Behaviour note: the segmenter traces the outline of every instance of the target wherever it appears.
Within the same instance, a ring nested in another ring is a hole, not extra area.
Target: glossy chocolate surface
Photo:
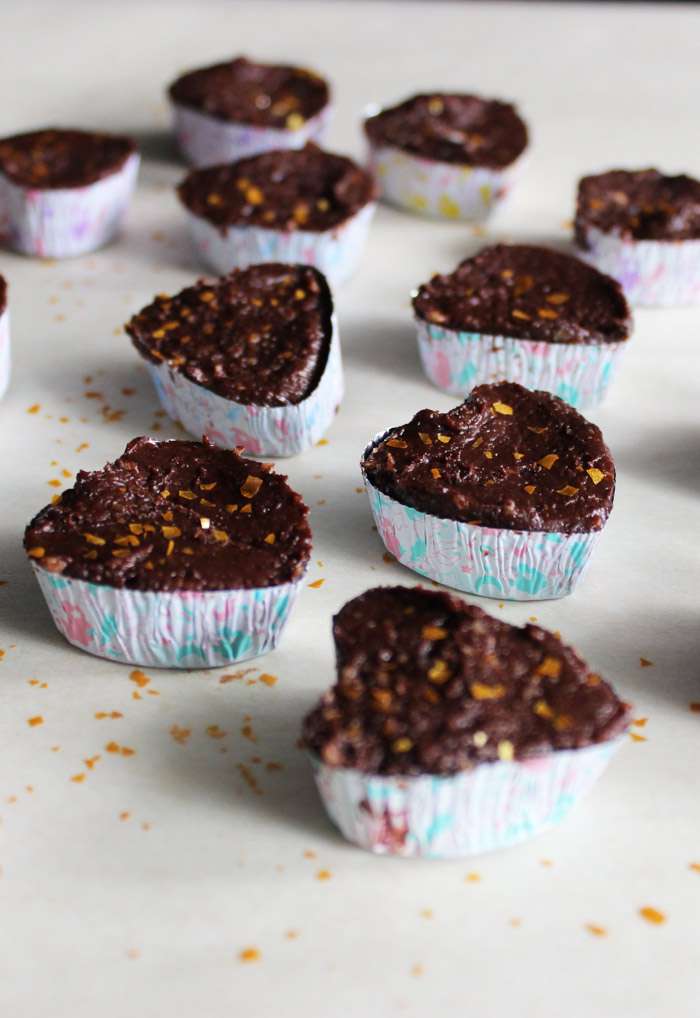
[[[140,354],[154,363],[166,363],[194,382],[236,403],[274,407],[298,403],[316,388],[327,363],[330,346],[332,301],[325,278],[313,267],[268,263],[234,271],[221,279],[201,280],[173,297],[159,296],[125,326]]]
[[[143,436],[130,442],[121,458],[97,471],[78,473],[74,487],[62,493],[57,504],[45,507],[30,523],[23,539],[28,556],[39,566],[56,574],[120,588],[159,591],[202,591],[269,587],[301,577],[310,554],[311,536],[307,520],[308,511],[300,497],[288,485],[284,476],[271,472],[267,465],[242,458],[236,451],[221,450],[195,441],[158,442]]]
[[[498,760],[527,760],[559,750],[578,749],[619,736],[629,724],[629,710],[610,686],[554,634],[534,625],[514,627],[451,595],[419,588],[389,587],[372,589],[347,603],[334,619],[333,629],[337,658],[337,681],[303,723],[304,744],[326,764],[384,775],[452,774]]]
[[[393,428],[366,454],[361,468],[374,487],[405,505],[441,518],[509,530],[566,533],[585,533],[602,529],[612,508],[615,486],[615,466],[600,430],[562,400],[544,391],[531,391],[515,383],[504,382],[476,387],[462,404],[446,413],[423,409],[408,424]]]
[[[418,318],[453,330],[555,343],[599,344],[624,340],[630,335],[632,324],[631,312],[620,285],[614,280],[578,259],[551,249],[535,246],[501,244],[485,248],[473,257],[466,259],[451,274],[437,275],[419,288],[412,305]]]

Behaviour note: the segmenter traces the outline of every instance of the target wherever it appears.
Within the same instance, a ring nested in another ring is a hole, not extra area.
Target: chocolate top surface
[[[387,145],[436,161],[474,166],[502,168],[514,162],[527,146],[528,135],[526,126],[512,105],[496,100],[487,100],[474,95],[435,93],[416,95],[395,106],[383,110],[365,121],[365,132],[375,146]]]
[[[387,775],[452,774],[498,760],[524,760],[561,750],[578,749],[609,740],[622,733],[629,723],[628,706],[620,701],[610,686],[554,634],[534,625],[514,627],[451,595],[418,588],[375,588],[348,602],[333,620],[337,659],[337,682],[304,721],[303,736],[306,746],[328,765]]]
[[[134,141],[130,137],[68,129],[51,128],[0,139],[0,171],[14,183],[24,187],[51,189],[79,187],[94,183],[118,171],[136,150]]]
[[[451,274],[437,275],[420,287],[412,303],[418,318],[454,330],[557,343],[597,344],[624,340],[629,337],[632,326],[631,312],[620,285],[616,281],[576,258],[547,248],[525,245],[495,245],[481,250],[476,256],[464,259]]]
[[[216,280],[202,280],[173,297],[159,296],[125,326],[140,354],[154,363],[167,363],[188,378],[223,397],[239,403],[275,407],[301,402],[317,387],[327,362],[330,348],[332,303],[329,288],[322,274],[312,267],[269,263],[252,266]]]
[[[179,200],[194,214],[224,230],[229,226],[254,226],[286,231],[301,230],[317,232],[332,229],[348,219],[376,197],[375,186],[370,175],[349,158],[325,151],[310,143],[298,150],[276,150],[245,158],[234,163],[193,170],[178,187]]]
[[[56,574],[119,588],[156,591],[207,591],[274,586],[301,577],[310,554],[311,534],[307,521],[308,509],[283,476],[269,471],[269,466],[242,458],[236,451],[221,450],[195,441],[158,442],[143,436],[132,440],[121,457],[100,470],[78,473],[74,487],[62,493],[59,503],[45,507],[28,525],[23,544],[34,563]]]
[[[409,423],[392,429],[366,453],[362,463],[363,472],[374,487],[403,504],[441,518],[501,529],[539,532],[586,533],[602,529],[612,508],[615,484],[615,466],[600,429],[559,398],[543,391],[531,391],[515,383],[504,382],[476,387],[462,404],[446,413],[422,409]]]
[[[666,176],[653,169],[638,171],[614,170],[601,174],[584,177],[579,183],[575,226],[577,244],[583,248],[587,248],[586,227],[593,226],[606,233],[614,233],[629,239],[670,241],[677,240],[700,239],[700,181],[686,175]]]
[[[330,96],[328,85],[322,78],[310,70],[284,65],[261,64],[240,57],[231,61],[191,71],[178,78],[169,89],[170,98],[175,102],[224,121],[264,127],[295,130],[302,126],[304,122],[317,114],[328,104]]]

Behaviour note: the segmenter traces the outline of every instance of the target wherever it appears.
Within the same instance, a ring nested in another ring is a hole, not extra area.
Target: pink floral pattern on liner
[[[9,385],[11,373],[10,321],[10,315],[7,307],[0,314],[0,399],[5,393]]]
[[[502,170],[440,162],[412,154],[391,146],[375,146],[370,143],[368,163],[380,187],[382,200],[421,215],[442,219],[463,220],[478,223],[484,222],[506,198],[523,171],[524,156]]]
[[[100,180],[84,187],[53,189],[36,189],[20,187],[0,173],[0,238],[5,245],[23,254],[46,258],[73,257],[98,249],[111,241],[118,233],[136,182],[140,157],[134,152],[119,170]]]
[[[621,285],[629,302],[634,305],[664,307],[700,305],[700,240],[663,241],[649,240],[628,240],[613,232],[606,233],[590,225],[586,230],[586,249],[578,249],[577,254],[601,271],[615,278]]]
[[[328,815],[347,840],[377,854],[414,858],[453,859],[509,847],[539,834],[562,822],[596,782],[622,741],[617,739],[576,750],[557,751],[525,762],[502,761],[477,765],[474,769],[451,776],[380,776],[327,765],[311,754],[316,783]]]
[[[335,229],[317,232],[297,230],[287,232],[255,226],[236,226],[220,229],[186,209],[187,222],[195,248],[204,263],[222,275],[236,268],[267,262],[300,263],[314,266],[327,276],[331,283],[342,282],[351,277],[360,265],[376,203],[370,203]]]
[[[154,364],[147,360],[147,366],[162,406],[172,419],[180,422],[188,433],[199,439],[205,434],[216,446],[223,448],[242,447],[249,455],[283,457],[295,455],[314,445],[330,427],[343,395],[343,380],[339,339],[335,314],[332,319],[332,335],[327,365],[317,387],[308,397],[299,403],[280,407],[267,407],[240,404],[225,398],[190,380],[180,372],[166,364]]]
[[[154,667],[179,668],[201,668],[216,667],[256,657],[271,651],[278,643],[303,579],[272,587],[248,590],[160,592],[131,590],[95,584],[54,574],[32,563],[39,584],[57,629],[72,644],[94,655],[119,662]]]
[[[451,330],[416,317],[418,345],[423,368],[429,380],[438,388],[452,395],[465,397],[476,385],[502,380],[517,382],[531,389],[550,391],[578,409],[593,408],[603,400],[613,380],[629,340],[600,344],[559,344]]]
[[[309,141],[320,143],[325,135],[332,116],[332,109],[329,104],[315,116],[306,120],[302,126],[294,130],[264,127],[228,122],[172,102],[173,126],[179,147],[186,160],[192,165],[200,167],[233,162],[246,157],[272,150],[301,148]]]

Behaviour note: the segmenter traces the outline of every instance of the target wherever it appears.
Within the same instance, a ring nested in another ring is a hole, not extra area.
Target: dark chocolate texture
[[[574,257],[543,247],[524,245],[495,245],[481,250],[476,256],[466,259],[450,274],[436,276],[420,287],[413,303],[416,315],[423,320],[454,330],[556,343],[598,344],[626,340],[632,329],[631,312],[620,285],[613,279]]]
[[[328,765],[387,775],[450,775],[498,760],[526,760],[560,750],[579,749],[620,736],[629,723],[629,709],[599,675],[592,673],[577,653],[552,633],[534,625],[514,627],[449,594],[416,588],[375,588],[348,602],[333,620],[337,659],[337,681],[303,722],[304,745]]]
[[[632,240],[680,241],[700,238],[700,181],[686,175],[666,176],[653,169],[638,171],[614,170],[601,174],[584,177],[579,183],[575,226],[576,241],[582,249],[587,249],[586,228],[592,226],[606,233],[613,233]]]
[[[118,171],[136,150],[133,140],[128,137],[69,129],[50,128],[0,139],[0,171],[14,183],[20,186],[41,189],[73,188],[92,184]]]
[[[215,280],[202,280],[173,297],[159,296],[128,323],[126,329],[140,354],[155,363],[165,362],[197,384],[238,403],[277,407],[300,402],[316,388],[325,368],[330,348],[332,301],[325,278],[313,267],[270,263],[252,266]]]
[[[391,429],[365,456],[361,468],[373,486],[401,503],[438,517],[502,529],[540,532],[585,533],[602,529],[612,508],[615,485],[615,466],[599,428],[562,400],[546,392],[529,390],[515,383],[503,382],[476,387],[462,404],[446,413],[422,409],[408,424]]]
[[[303,230],[318,232],[331,229],[343,223],[376,197],[375,186],[370,175],[347,157],[327,152],[310,143],[298,150],[277,150],[245,158],[236,162],[192,171],[178,187],[180,201],[192,212],[225,231],[226,227],[251,225],[284,231]]]
[[[280,129],[297,130],[307,120],[316,115],[328,104],[330,96],[327,83],[312,71],[297,67],[256,63],[241,57],[231,61],[191,71],[178,78],[169,89],[170,98],[177,103],[224,121]]]
[[[365,121],[366,134],[375,146],[392,146],[425,158],[449,163],[496,168],[504,168],[514,162],[527,146],[528,140],[527,128],[512,105],[496,100],[486,100],[475,95],[434,93],[416,95],[393,107],[385,109]]]
[[[311,534],[307,521],[308,509],[283,476],[269,471],[269,466],[242,458],[236,451],[221,450],[195,441],[159,442],[143,437],[132,440],[121,457],[98,471],[78,473],[74,487],[63,492],[57,504],[45,507],[28,525],[23,545],[35,564],[57,574],[119,588],[158,591],[204,591],[269,587],[301,577],[310,554]]]

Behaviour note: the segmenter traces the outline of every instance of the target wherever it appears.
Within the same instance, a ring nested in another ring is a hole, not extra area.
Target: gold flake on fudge
[[[591,686],[587,664],[555,635],[530,623],[521,629],[496,619],[476,607],[446,593],[419,588],[387,587],[372,589],[347,603],[334,619],[338,680],[304,721],[303,743],[327,765],[353,768],[369,774],[454,774],[482,763],[530,760],[560,749],[578,749],[610,740],[625,731],[630,721],[629,710],[603,679]],[[439,641],[439,658],[424,634],[437,628],[447,634]],[[551,683],[549,674],[556,671],[558,681]]]

